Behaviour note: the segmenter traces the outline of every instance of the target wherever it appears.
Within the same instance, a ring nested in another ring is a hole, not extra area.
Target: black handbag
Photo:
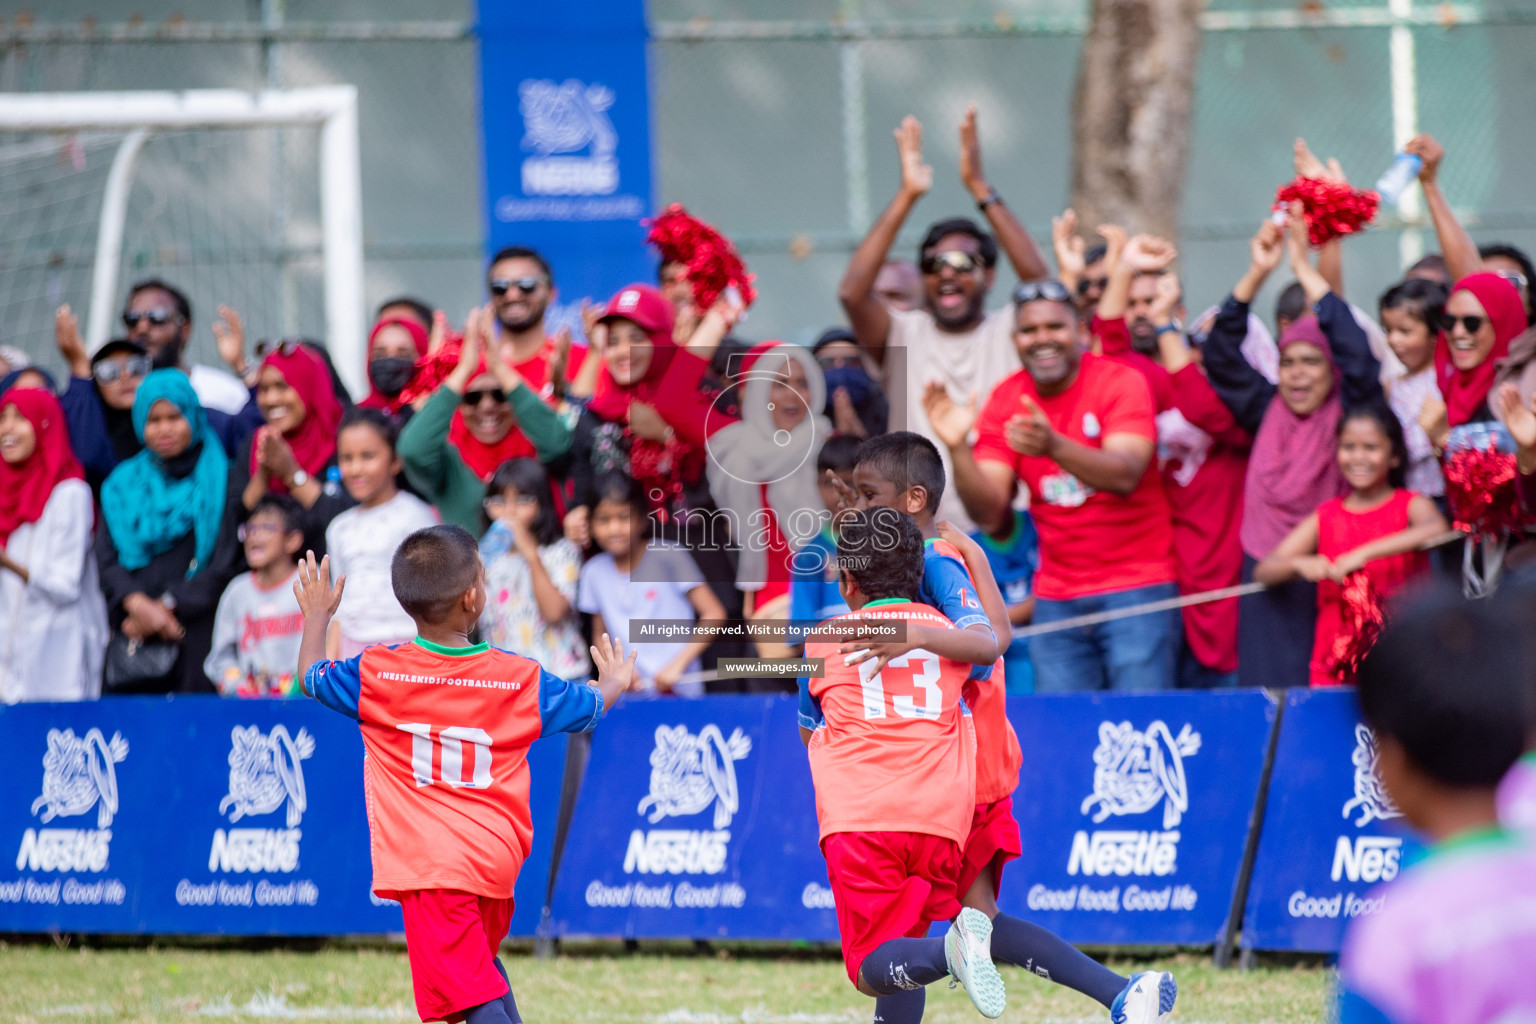
[[[133,639],[120,632],[113,632],[105,651],[104,680],[105,688],[110,691],[131,691],[143,684],[163,679],[171,672],[181,652],[180,643],[160,639]]]

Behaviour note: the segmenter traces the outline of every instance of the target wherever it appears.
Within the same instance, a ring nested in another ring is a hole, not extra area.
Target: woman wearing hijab
[[[101,489],[104,529],[97,531],[95,549],[112,629],[104,681],[109,692],[208,692],[211,688],[201,668],[210,650],[214,615],[219,597],[233,573],[233,545],[219,546],[230,465],[186,374],[173,368],[152,371],[137,389],[132,423],[143,450],[114,468]]]
[[[1296,524],[1325,502],[1349,490],[1336,465],[1336,431],[1345,407],[1383,398],[1379,365],[1350,309],[1309,262],[1304,220],[1294,216],[1289,233],[1267,220],[1250,244],[1251,265],[1217,315],[1203,350],[1210,382],[1239,425],[1255,435],[1246,477],[1240,538],[1244,555],[1243,579],[1250,582],[1254,566],[1274,549]],[[1239,610],[1239,685],[1278,688],[1307,685],[1316,618],[1316,585],[1297,579],[1244,598]],[[1291,267],[1316,314],[1289,323],[1279,339],[1278,383],[1271,383],[1245,360],[1241,351],[1251,302],[1288,247]]]
[[[303,342],[284,341],[265,354],[257,375],[256,402],[264,421],[232,464],[230,490],[239,500],[234,519],[242,523],[258,500],[267,493],[291,495],[305,510],[305,550],[315,550],[317,558],[323,554],[325,529],[336,515],[355,504],[341,484],[336,465],[336,432],[343,413],[325,360]]]
[[[0,398],[0,704],[27,701],[75,701],[99,697],[107,624],[92,547],[94,500],[71,448],[62,408],[49,392],[34,389],[17,389]]]
[[[400,396],[416,375],[418,360],[429,352],[429,335],[427,329],[414,319],[391,314],[378,320],[370,333],[366,367],[370,393],[357,405],[383,411],[401,425],[411,416],[412,410]]]
[[[674,340],[674,308],[656,288],[635,283],[612,296],[597,324],[602,333],[601,364],[594,392],[576,426],[571,455],[574,486],[573,511],[578,520],[592,503],[593,481],[608,472],[623,472],[643,485],[658,523],[666,525],[709,499],[702,491],[705,464],[704,425],[710,410],[710,397],[698,390],[708,361],[683,355]]]
[[[748,619],[787,619],[792,558],[795,552],[821,530],[826,510],[818,485],[817,457],[833,426],[819,411],[826,405],[826,385],[817,359],[805,349],[775,341],[756,346],[743,361],[741,419],[710,434],[708,472],[711,494],[729,518],[738,552],[737,586],[749,596]],[[761,656],[791,656],[788,646],[758,644]]]
[[[1497,385],[1512,378],[1503,372],[1513,341],[1527,329],[1526,314],[1516,287],[1498,273],[1482,271],[1463,277],[1453,288],[1444,307],[1435,354],[1435,372],[1443,403],[1427,403],[1420,421],[1435,447],[1443,451],[1452,432],[1459,427],[1503,418],[1491,396]]]

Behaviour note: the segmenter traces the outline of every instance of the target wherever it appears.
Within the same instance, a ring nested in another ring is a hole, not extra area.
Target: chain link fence
[[[1069,201],[1072,91],[1087,4],[1073,0],[958,0],[944,5],[894,0],[651,0],[654,157],[658,204],[680,201],[736,238],[763,288],[745,334],[802,340],[841,318],[834,291],[853,245],[895,190],[898,174],[890,132],[907,112],[922,119],[937,184],[903,234],[895,255],[911,256],[927,222],[973,210],[956,174],[958,121],[968,101],[979,104],[987,174],[1045,247],[1051,218]],[[1536,0],[1428,6],[1405,0],[1309,0],[1286,6],[1255,0],[1215,0],[1206,11],[1182,236],[1182,266],[1191,307],[1219,301],[1246,262],[1246,241],[1290,171],[1290,143],[1299,134],[1367,185],[1388,165],[1405,123],[1435,134],[1448,146],[1443,188],[1480,241],[1506,240],[1536,250],[1536,103]],[[348,82],[359,87],[367,299],[410,292],[459,316],[481,297],[480,106],[516,100],[480,96],[471,2],[378,0],[361,10],[337,0],[208,0],[189,21],[165,3],[60,0],[34,18],[10,12],[0,22],[0,91],[297,87]],[[213,361],[213,307],[226,301],[246,312],[252,338],[321,330],[316,146],[309,131],[286,129],[156,138],[144,150],[155,179],[133,193],[123,274],[191,281],[197,322],[193,359]],[[52,305],[86,300],[93,240],[92,186],[82,177],[71,194],[61,178],[102,173],[112,151],[105,142],[54,140],[27,157],[36,138],[0,138],[0,207],[0,301],[0,339],[50,359]],[[1349,294],[1368,307],[1417,248],[1434,249],[1433,232],[1390,215],[1345,249]]]

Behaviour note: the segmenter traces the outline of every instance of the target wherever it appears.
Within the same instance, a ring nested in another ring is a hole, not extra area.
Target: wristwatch
[[[310,478],[307,472],[303,468],[299,468],[293,475],[290,482],[290,489],[295,489],[304,485],[308,482]]]
[[[1155,332],[1155,336],[1170,332],[1180,333],[1180,329],[1179,325],[1175,323],[1170,323],[1158,327]]]
[[[998,204],[1004,201],[994,186],[993,188],[989,188],[988,194],[983,198],[977,201],[976,204],[978,211],[985,212],[988,207],[994,204]]]

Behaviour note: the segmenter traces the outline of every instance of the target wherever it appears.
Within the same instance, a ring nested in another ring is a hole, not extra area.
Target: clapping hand
[[[1011,449],[1023,455],[1049,457],[1055,444],[1056,434],[1044,412],[1028,394],[1021,395],[1020,402],[1025,411],[1010,418],[1005,425],[1005,440]]]
[[[1077,216],[1073,208],[1068,208],[1059,216],[1052,218],[1052,243],[1058,266],[1058,278],[1074,286],[1084,273],[1086,268],[1084,240],[1077,234]]]
[[[1283,228],[1272,219],[1266,219],[1250,242],[1250,257],[1253,268],[1267,274],[1275,270],[1280,264],[1284,251],[1285,232]]]
[[[55,338],[56,346],[68,365],[72,376],[77,378],[86,379],[92,376],[91,363],[79,331],[77,318],[73,313],[69,304],[64,304],[57,309],[55,319]]]
[[[1517,456],[1522,472],[1529,473],[1536,469],[1536,398],[1530,404],[1522,402],[1518,387],[1514,382],[1504,382],[1497,392],[1498,407],[1506,427],[1517,444],[1519,451]]]
[[[1177,250],[1172,243],[1160,237],[1147,234],[1139,234],[1128,240],[1121,254],[1121,261],[1138,274],[1161,274],[1178,256]]]
[[[1295,171],[1299,177],[1326,180],[1347,184],[1348,180],[1338,160],[1330,157],[1326,165],[1315,156],[1302,138],[1296,138],[1293,147],[1293,159]]]
[[[247,369],[244,353],[245,349],[245,334],[242,317],[229,305],[219,305],[218,310],[219,318],[212,324],[212,329],[220,356],[238,376],[244,377]]]
[[[952,449],[964,446],[977,418],[977,398],[973,392],[963,406],[951,398],[945,385],[939,381],[929,381],[925,387],[923,398],[923,406],[933,429],[943,443]]]
[[[983,172],[981,151],[977,126],[977,106],[972,102],[967,108],[959,129],[959,171],[962,183],[975,200],[980,201],[989,196],[990,188]]]
[[[908,115],[894,132],[900,161],[901,175],[901,190],[914,200],[926,194],[932,188],[934,173],[932,167],[923,161],[922,148],[922,125],[915,117]]]

